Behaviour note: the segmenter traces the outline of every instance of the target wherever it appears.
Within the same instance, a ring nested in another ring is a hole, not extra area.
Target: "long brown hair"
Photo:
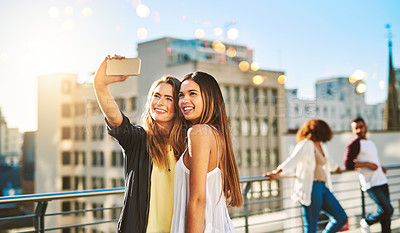
[[[316,141],[325,142],[329,141],[333,136],[333,132],[329,126],[325,121],[317,119],[313,119],[304,123],[304,125],[298,130],[297,135],[297,142],[307,139],[316,142]]]
[[[147,99],[145,110],[142,116],[144,123],[144,127],[146,131],[147,135],[147,143],[152,160],[155,165],[161,168],[169,168],[169,162],[167,154],[168,148],[170,144],[174,152],[175,158],[177,160],[183,152],[185,147],[181,142],[186,137],[185,133],[181,130],[182,126],[182,117],[179,117],[180,112],[178,104],[179,99],[178,98],[179,89],[180,85],[180,81],[176,77],[166,75],[162,77],[158,80],[153,83],[150,89],[148,94]],[[173,88],[173,92],[174,110],[175,114],[172,120],[172,127],[171,131],[167,134],[161,131],[152,117],[150,112],[151,108],[151,100],[155,90],[161,83],[170,84]]]
[[[221,153],[220,163],[222,176],[223,190],[225,196],[228,204],[232,206],[242,206],[242,195],[240,189],[239,177],[238,170],[233,151],[232,143],[229,126],[224,101],[219,85],[213,76],[203,72],[195,72],[186,75],[182,81],[182,83],[186,80],[191,79],[199,85],[203,102],[203,111],[200,119],[199,124],[206,124],[214,126],[218,130],[219,142]]]

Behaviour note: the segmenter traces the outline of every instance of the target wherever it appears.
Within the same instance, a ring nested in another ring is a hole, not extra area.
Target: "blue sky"
[[[188,39],[195,38],[194,31],[202,28],[205,32],[205,39],[225,39],[212,33],[215,28],[223,28],[231,22],[230,28],[237,28],[240,36],[232,42],[246,45],[254,50],[254,58],[262,69],[280,70],[285,72],[287,79],[286,88],[299,88],[300,97],[310,99],[314,97],[314,84],[317,79],[341,76],[348,77],[358,69],[368,73],[365,81],[367,85],[366,97],[368,103],[383,102],[386,98],[386,88],[381,88],[382,82],[387,82],[388,61],[387,36],[386,23],[392,24],[394,64],[398,68],[400,64],[400,1],[394,0],[373,1],[369,0],[339,0],[335,1],[305,0],[301,1],[287,0],[274,1],[268,0],[230,1],[138,0],[18,0],[10,1],[0,0],[0,7],[0,80],[0,107],[10,127],[18,127],[21,131],[37,129],[37,76],[57,72],[78,73],[83,80],[95,70],[105,55],[114,53],[136,57],[136,43],[167,36]],[[150,10],[150,17],[142,18],[137,15],[135,7],[141,3],[147,5]],[[139,38],[136,31],[140,28],[145,28],[148,33],[146,38]],[[54,17],[50,16],[49,11],[53,6],[59,10],[59,14]]]

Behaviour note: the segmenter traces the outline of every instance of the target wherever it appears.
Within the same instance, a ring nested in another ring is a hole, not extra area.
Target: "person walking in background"
[[[365,218],[361,219],[360,223],[362,231],[366,233],[370,232],[369,226],[380,221],[382,233],[387,233],[391,232],[391,217],[393,213],[393,208],[390,202],[388,182],[385,174],[386,170],[382,166],[379,159],[377,147],[373,141],[367,138],[366,134],[368,128],[363,118],[357,116],[351,123],[352,132],[357,136],[347,147],[345,158],[345,165],[346,169],[351,170],[357,169],[359,172],[359,179],[362,190],[367,192],[371,198],[378,206],[377,210],[367,215]]]
[[[171,233],[198,233],[203,232],[210,233],[214,232],[225,233],[236,232],[227,210],[227,203],[233,206],[240,206],[242,202],[237,165],[235,160],[227,117],[224,102],[220,88],[213,76],[203,72],[195,72],[185,76],[181,84],[179,95],[179,105],[184,117],[191,125],[187,132],[187,147],[176,165],[175,172],[174,210]]]
[[[101,64],[96,73],[94,81],[94,89],[98,103],[105,117],[108,132],[120,145],[124,153],[125,192],[122,210],[117,226],[119,232],[128,232],[135,233],[154,232],[161,233],[170,231],[173,208],[174,174],[174,168],[179,155],[183,153],[184,145],[177,143],[183,140],[179,137],[186,137],[181,133],[182,119],[176,115],[179,113],[178,102],[179,80],[170,76],[165,76],[154,83],[149,91],[145,111],[143,115],[144,127],[131,124],[129,120],[119,109],[108,88],[110,84],[124,81],[129,76],[109,76],[105,74],[107,62],[111,59],[125,59],[116,55],[112,58],[108,55]]]
[[[301,202],[304,222],[304,232],[309,233],[313,233],[317,232],[318,220],[322,209],[330,218],[329,223],[325,226],[324,232],[336,232],[340,230],[347,221],[347,216],[340,204],[331,191],[332,187],[330,171],[335,171],[341,173],[340,167],[329,160],[328,152],[324,143],[328,141],[332,138],[333,134],[328,124],[322,120],[314,119],[306,122],[297,132],[297,143],[293,151],[289,157],[273,171],[263,174],[272,180],[277,178],[279,174],[292,168],[296,168],[296,175],[294,183],[294,189],[292,199]]]

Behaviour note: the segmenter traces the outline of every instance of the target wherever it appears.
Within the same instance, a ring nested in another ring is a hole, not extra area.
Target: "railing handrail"
[[[0,205],[5,204],[11,204],[24,202],[39,201],[49,201],[59,199],[72,198],[89,197],[107,195],[120,194],[124,194],[124,187],[120,187],[118,188],[114,188],[98,189],[78,191],[52,192],[52,193],[30,194],[0,197]],[[269,180],[269,177],[259,176],[255,176],[253,177],[248,177],[240,178],[240,183],[246,183],[260,181]],[[386,165],[383,167],[389,170],[400,168],[399,163],[394,165]],[[291,178],[296,177],[293,175],[281,175],[280,178]],[[355,170],[344,170],[341,172],[345,173],[349,172],[353,172]],[[332,172],[334,174],[338,173]]]

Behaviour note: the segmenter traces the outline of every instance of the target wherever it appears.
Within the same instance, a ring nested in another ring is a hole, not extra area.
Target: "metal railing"
[[[38,203],[33,213],[16,216],[0,217],[0,229],[11,221],[18,221],[22,219],[31,219],[31,225],[27,227],[14,229],[13,232],[38,232],[62,230],[62,232],[70,232],[74,228],[76,233],[85,232],[104,232],[104,224],[111,224],[109,232],[115,232],[115,226],[121,207],[120,205],[100,206],[88,208],[84,205],[80,208],[66,208],[66,210],[47,213],[48,205],[60,201],[66,201],[95,198],[113,195],[122,195],[125,188],[104,189],[24,195],[0,197],[0,206],[11,204],[17,206],[23,203],[32,202]],[[299,204],[290,200],[293,176],[284,176],[277,180],[270,183],[266,177],[249,177],[240,179],[244,199],[243,206],[239,208],[229,208],[230,215],[238,232],[297,232],[302,231],[303,225],[301,212]],[[360,218],[375,208],[375,204],[360,189],[358,181],[357,172],[345,170],[343,174],[333,174],[334,193],[347,213],[349,220],[343,231],[358,228]],[[400,181],[400,165],[386,166],[391,200],[395,211],[392,219],[395,221],[399,220]],[[62,216],[73,216],[61,225],[48,227],[46,222],[52,217],[59,217]],[[319,228],[321,231],[329,220],[322,214],[319,223]],[[104,211],[112,212],[106,218],[104,216]],[[117,203],[121,203],[122,198],[117,198]],[[87,216],[89,212],[93,216]]]

